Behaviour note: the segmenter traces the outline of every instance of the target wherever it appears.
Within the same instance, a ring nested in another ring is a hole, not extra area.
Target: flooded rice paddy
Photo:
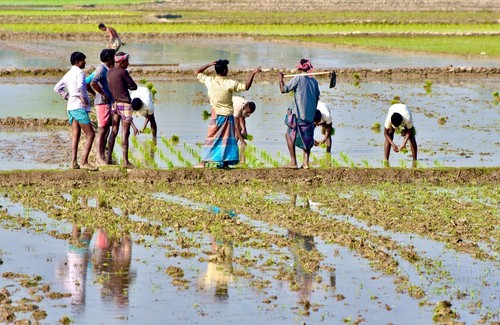
[[[2,227],[0,231],[2,288],[9,293],[10,305],[0,301],[1,306],[19,306],[15,313],[16,320],[40,317],[40,310],[47,313],[42,322],[53,323],[66,317],[77,323],[134,321],[160,322],[167,317],[171,321],[190,323],[204,322],[253,324],[257,321],[281,323],[388,323],[401,324],[456,320],[468,323],[498,320],[498,228],[487,223],[497,217],[498,191],[489,185],[464,187],[421,184],[417,190],[411,185],[361,185],[319,186],[294,185],[283,188],[258,180],[231,186],[214,184],[208,193],[203,184],[178,186],[154,179],[136,182],[124,179],[84,181],[76,179],[59,182],[56,188],[52,182],[5,188],[1,202]],[[406,203],[398,201],[394,191],[413,202],[414,206],[402,211]],[[436,311],[437,302],[452,305],[447,311]],[[437,212],[437,218],[423,217],[428,209]],[[369,216],[366,210],[374,201],[378,202]],[[373,222],[382,215],[388,217],[378,224]],[[437,203],[443,207],[441,211],[434,210]],[[461,212],[450,212],[459,207]]]
[[[246,122],[252,138],[241,163],[234,171],[190,169],[198,161],[207,125],[201,114],[209,108],[204,86],[188,75],[181,78],[152,78],[156,91],[155,113],[160,135],[155,146],[147,133],[131,139],[131,161],[141,168],[127,172],[111,166],[92,173],[69,169],[69,128],[31,125],[0,126],[0,184],[0,323],[27,320],[43,323],[204,323],[349,324],[498,323],[500,319],[499,235],[498,146],[498,103],[492,94],[498,90],[498,76],[451,78],[413,80],[342,80],[331,90],[324,79],[320,79],[322,98],[332,109],[334,132],[331,158],[320,148],[313,148],[313,169],[292,171],[275,168],[287,162],[283,117],[292,97],[278,93],[278,84],[258,76],[245,97],[256,102],[257,110]],[[292,68],[299,57],[310,57],[318,68],[353,67],[456,66],[498,66],[498,62],[455,58],[352,51],[240,40],[192,41],[175,39],[167,44],[127,44],[125,48],[137,63],[178,63],[180,69],[193,69],[213,59],[226,57],[236,69],[257,66]],[[0,111],[0,118],[65,118],[65,103],[51,91],[58,78],[1,78],[0,95],[6,103],[16,103]],[[391,168],[382,169],[383,133],[373,125],[383,124],[388,107],[396,95],[412,109],[419,147],[419,168],[411,169],[411,157],[403,153],[391,155]],[[63,41],[33,42],[24,47],[1,41],[0,68],[65,67],[72,43]],[[89,65],[97,65],[99,43],[84,43]],[[121,157],[119,145],[115,152],[118,162]]]

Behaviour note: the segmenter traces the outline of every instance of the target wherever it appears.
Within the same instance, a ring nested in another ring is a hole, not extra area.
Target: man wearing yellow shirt
[[[202,151],[202,161],[195,167],[203,167],[208,163],[216,163],[218,168],[229,168],[229,165],[236,165],[239,161],[239,154],[235,130],[235,126],[233,102],[232,98],[234,93],[249,90],[253,82],[254,75],[262,71],[260,67],[255,68],[245,83],[234,80],[227,77],[229,60],[215,60],[197,69],[195,72],[197,79],[207,87],[208,95],[212,109],[212,114],[209,123],[207,136]],[[209,76],[203,72],[210,66],[214,66],[216,74],[216,76]]]

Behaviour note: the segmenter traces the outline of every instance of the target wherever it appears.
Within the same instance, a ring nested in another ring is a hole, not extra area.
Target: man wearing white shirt
[[[245,138],[248,135],[246,127],[246,118],[250,117],[255,110],[256,106],[254,102],[248,101],[244,98],[239,96],[233,96],[232,98],[234,111],[233,115],[235,119],[236,137],[241,143],[242,148],[246,146]]]
[[[326,152],[331,154],[331,146],[332,142],[331,137],[333,129],[332,122],[332,115],[330,110],[324,102],[318,100],[317,106],[317,110],[321,111],[321,120],[314,122],[316,126],[322,126],[322,134],[324,134],[323,140],[319,141],[314,140],[314,145],[317,146],[325,143],[326,147]]]
[[[155,140],[157,136],[157,126],[154,114],[154,106],[153,97],[151,91],[146,87],[138,87],[137,90],[131,91],[130,95],[132,99],[131,105],[137,117],[142,116],[146,119],[144,125],[140,131],[137,129],[133,122],[132,122],[131,126],[133,127],[135,134],[139,133],[144,131],[146,127],[149,122],[151,123],[151,128],[152,132],[153,140]]]
[[[405,104],[398,103],[393,105],[389,109],[385,122],[384,127],[385,127],[384,134],[385,138],[384,153],[385,162],[388,163],[391,146],[396,153],[406,148],[406,144],[409,140],[414,163],[417,159],[417,145],[415,137],[416,132],[413,123],[411,112]],[[402,145],[399,147],[393,142],[394,134],[399,127],[403,127],[401,134],[404,138]]]
[[[94,140],[95,134],[90,122],[88,114],[90,110],[90,101],[86,87],[84,70],[86,63],[86,56],[80,52],[73,52],[70,58],[71,68],[55,86],[54,91],[68,101],[67,106],[67,111],[69,122],[72,128],[72,169],[79,169],[80,165],[77,162],[77,152],[82,129],[85,133],[86,139],[82,160],[81,168],[92,170],[96,169],[88,163],[88,157]]]

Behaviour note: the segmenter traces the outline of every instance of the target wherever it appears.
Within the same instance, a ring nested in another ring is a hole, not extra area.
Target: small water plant
[[[498,91],[496,91],[492,93],[493,98],[493,102],[496,106],[500,101],[500,95]]]
[[[179,141],[179,136],[175,135],[172,135],[171,140],[174,144],[178,143]]]
[[[354,86],[358,87],[360,82],[360,75],[358,73],[354,73],[353,75],[354,81]]]
[[[202,115],[203,120],[206,120],[210,118],[211,114],[211,113],[206,110],[203,110]]]
[[[381,124],[377,122],[376,122],[372,125],[371,129],[373,132],[378,133],[381,131]]]
[[[423,87],[428,95],[430,93],[432,92],[431,86],[432,88],[432,81],[428,80],[427,79]]]
[[[439,117],[437,121],[439,125],[443,125],[447,122],[448,118],[449,117]]]
[[[391,102],[391,104],[396,104],[401,103],[401,99],[400,96],[394,96]]]

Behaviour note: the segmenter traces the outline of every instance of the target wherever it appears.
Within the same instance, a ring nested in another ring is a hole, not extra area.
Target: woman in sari
[[[212,113],[209,123],[207,136],[202,151],[202,161],[195,167],[202,168],[208,163],[216,163],[218,168],[228,169],[230,165],[236,165],[239,161],[239,154],[235,130],[235,121],[233,115],[234,111],[232,98],[234,93],[249,90],[253,82],[254,75],[262,71],[260,67],[255,68],[245,83],[234,80],[227,77],[229,60],[217,60],[209,63],[197,69],[195,72],[197,79],[207,87],[209,100],[212,107]],[[209,76],[203,72],[210,66],[214,66],[216,74],[216,76]]]
[[[288,110],[285,119],[285,123],[287,126],[287,131],[285,135],[291,160],[290,164],[283,166],[287,168],[298,168],[295,150],[295,146],[302,148],[304,155],[302,168],[309,168],[309,159],[310,151],[314,144],[314,131],[315,127],[314,122],[318,100],[319,100],[320,93],[317,80],[307,73],[312,72],[313,67],[310,61],[302,58],[297,67],[301,74],[293,77],[286,85],[283,79],[283,73],[279,72],[278,76],[281,93],[285,93],[294,92],[294,100],[291,107]]]

